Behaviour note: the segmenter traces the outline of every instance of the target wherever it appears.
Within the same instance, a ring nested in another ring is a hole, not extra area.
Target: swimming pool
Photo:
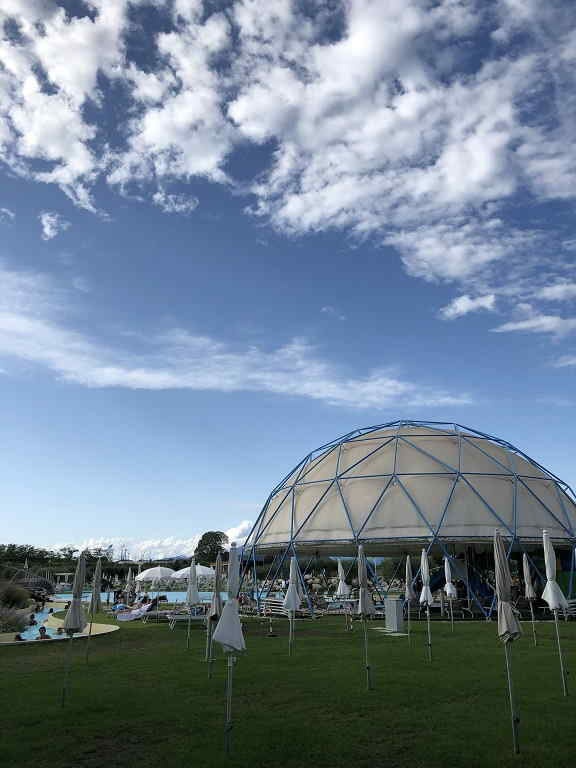
[[[40,627],[45,625],[44,623],[48,617],[51,608],[48,605],[43,611],[35,612],[35,618],[37,622],[36,626],[31,626],[19,634],[26,640],[35,640],[38,636]],[[65,639],[66,635],[58,635],[55,628],[46,627],[47,633],[50,638],[57,639]]]

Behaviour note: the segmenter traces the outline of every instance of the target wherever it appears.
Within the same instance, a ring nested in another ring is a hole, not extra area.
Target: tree
[[[203,534],[196,548],[194,555],[196,562],[202,565],[208,566],[213,564],[216,558],[219,553],[224,553],[224,544],[228,544],[228,538],[225,533],[218,531],[209,531]]]

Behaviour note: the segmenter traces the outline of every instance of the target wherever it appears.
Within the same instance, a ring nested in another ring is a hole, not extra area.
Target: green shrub
[[[0,586],[0,605],[3,605],[9,608],[22,608],[26,607],[30,596],[27,590],[24,588],[14,584],[6,583]]]
[[[28,610],[19,609],[0,604],[0,633],[18,633],[26,629],[29,623],[29,614]]]

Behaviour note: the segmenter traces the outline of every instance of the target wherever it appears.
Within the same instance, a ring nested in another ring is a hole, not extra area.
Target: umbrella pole
[[[288,653],[291,657],[293,652],[294,632],[294,611],[290,611],[289,616],[289,644]]]
[[[71,648],[73,640],[73,634],[69,634],[68,646],[66,650],[64,661],[64,667],[63,684],[61,702],[61,707],[64,708],[67,694],[68,685],[70,669],[70,662]]]
[[[555,626],[556,634],[560,666],[561,676],[562,682],[563,694],[566,698],[568,696],[566,676],[564,665],[563,655],[561,645],[559,632],[558,619],[558,609],[554,609]]]
[[[429,662],[432,662],[432,647],[431,637],[430,614],[430,609],[427,603],[427,640],[428,654]]]
[[[366,681],[368,691],[373,690],[371,671],[371,668],[369,663],[368,652],[367,624],[365,616],[363,614],[362,619],[364,638],[364,655],[365,659]]]
[[[454,599],[450,598],[450,610],[451,628],[451,632],[454,632],[454,625],[453,606],[453,600]]]
[[[411,629],[410,609],[411,601],[407,601],[407,620],[408,642],[410,648],[412,646]]]
[[[208,679],[211,679],[212,675],[212,620],[210,617],[208,620],[207,634],[206,655],[205,659],[208,664]]]
[[[504,645],[506,665],[511,717],[512,732],[514,753],[519,755],[518,728],[519,718],[516,712],[515,707],[512,682],[509,643],[505,641]]]
[[[92,632],[93,620],[93,613],[91,613],[90,622],[90,626],[88,635],[86,643],[86,651],[85,658],[87,664],[89,659],[90,640]]]
[[[191,622],[191,607],[189,607],[189,614],[187,628],[187,642],[186,647],[188,651],[190,647],[190,642]]]
[[[226,711],[225,734],[225,750],[226,754],[230,754],[231,750],[232,713],[232,696],[233,674],[233,666],[235,659],[232,654],[228,654],[227,665]]]
[[[533,602],[534,601],[530,600],[531,618],[533,633],[533,638],[534,646],[537,646],[537,637],[536,633],[535,620]]]

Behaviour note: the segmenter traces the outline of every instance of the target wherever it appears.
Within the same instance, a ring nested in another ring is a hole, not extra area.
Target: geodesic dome
[[[469,544],[491,546],[495,527],[523,548],[541,547],[543,529],[547,529],[555,544],[568,546],[576,542],[576,498],[569,486],[508,442],[458,424],[433,422],[398,421],[356,430],[309,453],[272,491],[247,540],[244,549],[274,552],[293,546],[298,551],[312,551],[339,554],[354,553],[358,543],[363,543],[367,553],[376,554],[418,550],[425,544],[455,552]]]

